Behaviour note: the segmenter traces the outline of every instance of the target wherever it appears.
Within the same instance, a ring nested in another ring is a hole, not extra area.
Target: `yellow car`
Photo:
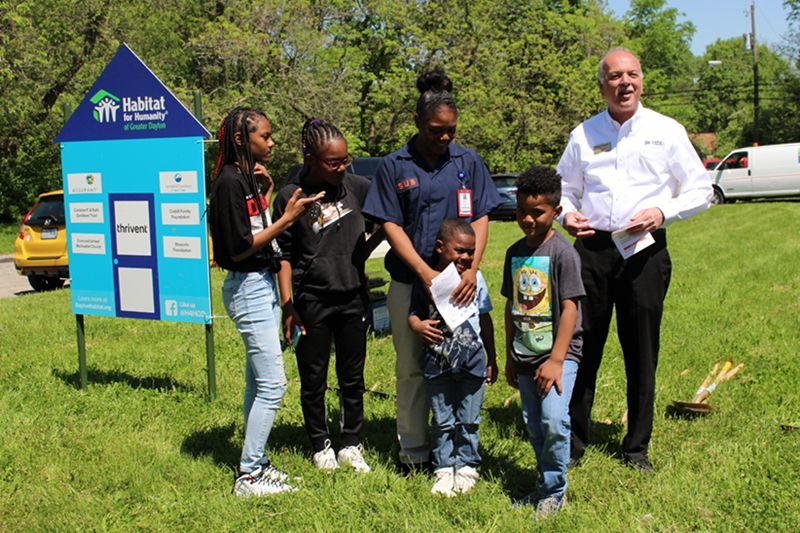
[[[69,277],[64,200],[62,189],[41,194],[35,204],[23,219],[15,243],[13,262],[18,273],[27,277],[32,288],[37,291],[46,291],[61,288]]]

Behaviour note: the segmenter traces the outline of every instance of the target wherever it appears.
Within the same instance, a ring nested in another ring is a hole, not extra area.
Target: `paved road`
[[[0,298],[12,297],[16,295],[26,294],[35,292],[31,288],[26,277],[17,274],[10,255],[4,256],[0,254]]]

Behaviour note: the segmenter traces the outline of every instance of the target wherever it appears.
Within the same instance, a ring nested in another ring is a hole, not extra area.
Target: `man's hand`
[[[512,388],[519,389],[518,377],[517,372],[512,362],[507,358],[504,371],[507,382]]]
[[[434,345],[443,341],[443,336],[442,331],[434,327],[439,324],[440,320],[425,319],[427,320],[421,320],[409,321],[409,326],[415,333],[421,337],[424,342],[430,345]]]
[[[467,269],[461,275],[461,280],[458,286],[454,290],[451,296],[456,306],[465,306],[471,304],[475,295],[477,287],[477,271],[472,269]]]
[[[562,394],[562,376],[563,364],[560,362],[556,362],[551,359],[549,359],[541,364],[534,375],[540,395],[544,397],[548,394],[554,384],[558,394]]]
[[[588,222],[589,219],[577,211],[571,212],[564,215],[563,221],[564,221],[563,227],[567,230],[570,235],[577,238],[582,238],[589,237],[595,234],[595,232],[590,226]]]
[[[639,232],[650,232],[655,230],[662,226],[665,219],[663,213],[659,208],[654,207],[652,208],[648,208],[638,211],[631,219],[631,223],[626,229],[630,232],[634,233]]]

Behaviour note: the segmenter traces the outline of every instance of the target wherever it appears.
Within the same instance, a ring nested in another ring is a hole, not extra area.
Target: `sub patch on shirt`
[[[420,187],[417,177],[406,177],[396,181],[395,186],[397,191],[400,192]]]
[[[661,140],[645,140],[644,143],[645,146],[663,146],[664,142]]]
[[[611,151],[611,143],[605,143],[594,146],[593,149],[594,154],[597,154]]]

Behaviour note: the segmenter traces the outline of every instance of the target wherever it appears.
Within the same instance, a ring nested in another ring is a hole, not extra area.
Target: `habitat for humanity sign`
[[[133,52],[127,45],[123,44],[55,140],[62,145],[63,185],[65,196],[73,313],[207,323],[211,320],[205,199],[204,159],[202,138],[211,135]]]

